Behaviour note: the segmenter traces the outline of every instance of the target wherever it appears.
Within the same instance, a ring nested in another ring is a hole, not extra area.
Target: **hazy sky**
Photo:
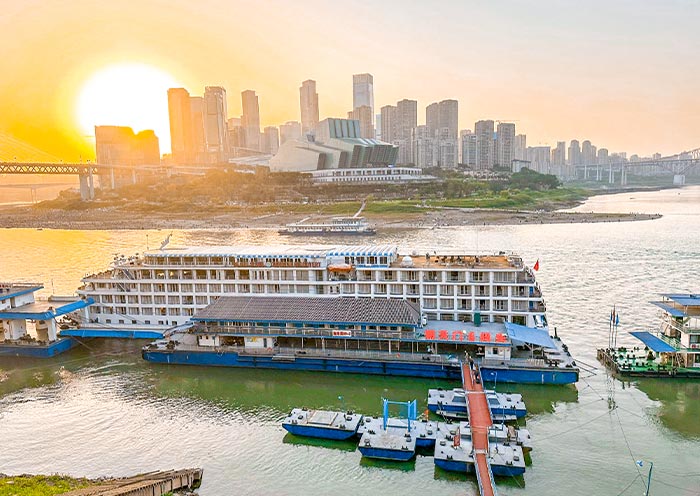
[[[699,2],[690,0],[628,1],[449,1],[330,1],[146,0],[0,0],[0,149],[22,140],[24,149],[35,148],[66,160],[91,154],[92,142],[79,127],[76,105],[82,84],[94,73],[115,63],[142,63],[164,71],[197,95],[209,84],[227,87],[229,117],[241,115],[240,91],[253,88],[259,94],[262,125],[276,125],[287,120],[299,120],[299,84],[307,78],[316,79],[322,116],[345,116],[352,104],[352,73],[369,72],[374,75],[376,108],[407,98],[419,100],[419,123],[425,120],[424,106],[449,97],[460,100],[460,128],[472,128],[476,119],[516,120],[517,131],[528,134],[528,145],[553,144],[558,140],[585,139],[616,152],[669,154],[700,146],[700,63]]]

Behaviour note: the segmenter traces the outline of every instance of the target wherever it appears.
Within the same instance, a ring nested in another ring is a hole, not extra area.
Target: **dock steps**
[[[199,468],[154,472],[127,478],[109,480],[101,484],[64,493],[64,496],[161,496],[173,491],[181,489],[197,489],[201,484],[203,470]]]

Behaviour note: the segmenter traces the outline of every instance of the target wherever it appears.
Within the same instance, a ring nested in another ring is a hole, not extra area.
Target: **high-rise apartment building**
[[[244,131],[241,123],[241,119],[236,117],[227,119],[228,142],[229,146],[229,157],[244,156],[248,154],[240,149],[245,148],[245,140]]]
[[[497,136],[496,165],[510,169],[514,157],[515,141],[515,124],[500,122],[497,127]]]
[[[397,115],[397,108],[391,105],[387,105],[380,108],[381,116],[381,132],[382,140],[388,143],[392,143],[396,137],[397,121],[396,123]]]
[[[458,160],[458,102],[455,100],[444,100],[437,103],[433,103],[426,107],[426,126],[429,134],[439,141],[435,145],[439,151],[436,155],[435,161],[439,163],[441,167],[456,167]],[[449,148],[454,146],[454,151]]]
[[[582,158],[581,163],[585,165],[594,165],[596,162],[596,151],[594,147],[589,140],[585,140],[582,144],[581,149],[581,156]]]
[[[280,141],[280,145],[284,144],[286,141],[293,140],[297,140],[302,138],[302,126],[300,122],[294,121],[289,121],[279,126]],[[315,132],[315,129],[311,131]]]
[[[519,160],[527,160],[527,144],[526,135],[520,134],[515,136],[514,145],[514,159]]]
[[[262,137],[262,151],[267,154],[275,155],[279,149],[280,144],[279,141],[279,131],[277,127],[267,126],[264,130]]]
[[[434,137],[436,131],[440,128],[439,109],[439,105],[437,102],[431,104],[426,107],[426,126],[428,134]]]
[[[241,124],[244,130],[245,138],[245,147],[251,150],[261,150],[261,141],[260,124],[259,105],[258,98],[254,90],[246,90],[241,93],[242,99],[242,109]]]
[[[185,164],[194,162],[193,133],[190,96],[188,91],[183,88],[170,88],[167,93],[168,99],[169,118],[171,142],[171,149],[172,159],[175,164]]]
[[[363,106],[369,106],[374,116],[374,105],[373,82],[373,76],[370,74],[364,73],[366,74],[359,74],[353,75],[353,110]]]
[[[349,112],[348,113],[348,119],[360,121],[360,137],[372,139],[374,138],[373,113],[372,108],[366,105],[362,105]]]
[[[548,146],[537,146],[535,147],[528,147],[526,151],[526,158],[530,163],[529,169],[544,174],[551,174],[551,148]]]
[[[427,126],[424,124],[413,129],[411,139],[412,154],[416,166],[421,168],[434,167],[434,156],[435,139],[434,135],[431,135]]]
[[[313,80],[305,80],[300,87],[300,100],[301,116],[302,132],[305,135],[314,133],[319,121],[319,109],[318,94],[316,90],[316,82]]]
[[[571,140],[569,147],[568,154],[569,159],[568,161],[568,165],[573,166],[580,165],[582,161],[581,150],[578,140]]]
[[[492,169],[494,165],[494,120],[482,120],[475,123],[476,145],[476,169],[481,170]]]
[[[226,92],[224,88],[220,87],[206,86],[204,95],[205,115],[204,126],[208,161],[213,163],[226,161],[228,149],[227,136],[227,113]]]
[[[608,149],[604,148],[600,148],[597,152],[597,164],[602,165],[607,165],[609,162],[609,156]]]
[[[475,168],[477,163],[477,135],[468,130],[461,135],[461,140],[462,154],[461,163],[471,168]]]
[[[457,154],[458,150],[457,140],[453,133],[451,128],[446,127],[440,129],[436,132],[434,158],[437,167],[446,168],[457,168],[458,158]]]

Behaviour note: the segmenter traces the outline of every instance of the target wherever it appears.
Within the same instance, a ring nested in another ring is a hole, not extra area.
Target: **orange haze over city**
[[[275,125],[299,118],[299,84],[306,79],[317,80],[321,117],[345,117],[352,106],[352,74],[369,72],[374,76],[375,110],[404,98],[418,99],[418,123],[424,122],[426,105],[449,98],[459,99],[459,128],[472,130],[476,119],[516,121],[519,132],[527,134],[529,146],[586,138],[615,152],[668,155],[700,146],[700,94],[697,89],[700,35],[694,25],[700,14],[698,2],[518,2],[447,1],[443,2],[282,2],[125,0],[117,2],[38,0],[14,1],[0,0],[0,32],[3,36],[0,63],[0,160],[85,160],[94,158],[93,125],[130,125],[137,131],[154,128],[161,141],[161,153],[169,153],[167,87],[184,86],[194,95],[201,95],[206,84],[226,87],[229,117],[241,115],[241,90],[254,89],[260,97],[261,125]]]

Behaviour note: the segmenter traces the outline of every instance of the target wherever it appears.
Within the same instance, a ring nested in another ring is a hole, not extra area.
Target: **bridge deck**
[[[462,366],[462,373],[463,387],[466,394],[467,406],[472,434],[472,439],[475,455],[475,466],[480,494],[484,496],[496,496],[497,493],[487,456],[489,449],[488,430],[492,423],[487,399],[482,384],[475,380],[474,373],[469,364],[465,362]]]

